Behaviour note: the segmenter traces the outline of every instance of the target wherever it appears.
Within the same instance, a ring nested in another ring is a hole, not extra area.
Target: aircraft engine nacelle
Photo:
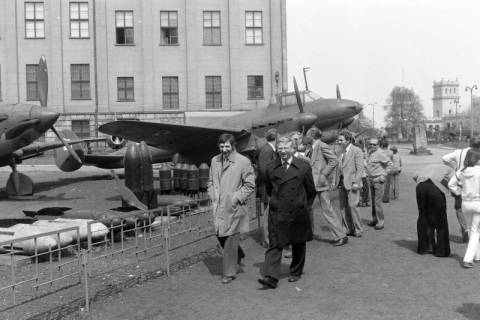
[[[109,147],[115,150],[123,148],[127,143],[127,140],[123,138],[115,136],[109,136],[107,139],[107,143]]]
[[[315,114],[307,112],[305,112],[297,114],[296,119],[295,119],[298,124],[298,127],[301,128],[308,128],[315,124],[317,117]]]
[[[79,169],[83,165],[75,160],[66,148],[67,147],[62,147],[54,150],[54,155],[56,166],[61,170],[65,172],[71,172]],[[75,140],[79,139],[77,135],[71,131],[67,130],[64,130],[59,133],[67,142],[71,140]],[[72,145],[71,146],[80,158],[83,164],[85,157],[85,152],[81,143]]]

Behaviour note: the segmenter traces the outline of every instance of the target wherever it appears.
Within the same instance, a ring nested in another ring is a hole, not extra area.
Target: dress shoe
[[[338,240],[333,243],[333,246],[341,246],[347,244],[348,240],[348,237],[343,237],[345,238],[342,238]]]
[[[377,225],[378,221],[370,221],[372,222],[368,222],[367,225],[373,227]]]
[[[467,261],[463,262],[463,268],[473,268],[473,262],[465,262]]]
[[[375,230],[380,230],[384,229],[384,225],[377,225],[375,226],[374,227]]]
[[[356,232],[352,235],[355,237],[359,238],[363,236],[364,235],[360,232]]]
[[[277,286],[277,280],[269,276],[265,276],[265,277],[258,279],[258,281],[261,285],[262,284],[265,289],[275,289]]]
[[[288,279],[288,282],[294,282],[298,281],[301,277],[301,276],[290,275]]]
[[[231,276],[227,276],[229,277],[223,277],[221,281],[224,284],[228,284],[234,280],[235,280],[235,277]]]

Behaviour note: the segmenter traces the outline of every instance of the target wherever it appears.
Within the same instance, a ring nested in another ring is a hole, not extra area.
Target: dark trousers
[[[269,276],[277,280],[279,279],[280,273],[281,261],[283,248],[279,247],[270,247],[265,254],[265,266],[264,268],[265,276]],[[305,261],[306,247],[306,243],[300,243],[298,244],[292,244],[292,260],[290,266],[290,275],[296,276],[300,276],[303,272]]]
[[[446,210],[446,201],[444,193],[430,180],[428,180],[418,184],[416,188],[416,196],[419,213],[417,223],[418,245],[417,252],[421,254],[425,253],[431,248],[433,248],[433,253],[437,256],[450,256],[450,250],[448,224]]]
[[[360,201],[363,204],[368,204],[370,200],[369,195],[369,186],[368,179],[365,177],[363,177],[362,180],[362,184],[363,184],[360,195],[361,198]]]
[[[391,179],[391,174],[387,174],[384,185],[384,192],[382,200],[384,202],[389,202],[390,198]]]

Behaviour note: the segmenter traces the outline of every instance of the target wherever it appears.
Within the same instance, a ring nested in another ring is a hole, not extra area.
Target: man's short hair
[[[340,135],[344,137],[346,141],[351,142],[349,143],[353,143],[354,139],[353,134],[348,130],[344,130],[346,129],[342,130],[341,130],[338,135],[340,136]]]
[[[266,131],[268,132],[265,133],[265,137],[268,142],[272,142],[276,140],[277,136],[277,129],[273,128],[270,129]]]
[[[369,145],[371,143],[376,143],[374,144],[378,145],[379,141],[377,138],[371,137],[373,138],[369,138],[368,141]]]
[[[229,142],[232,147],[235,146],[236,142],[235,138],[232,134],[228,133],[224,133],[220,135],[218,139],[218,143],[217,144],[219,145],[224,143]]]
[[[322,135],[322,131],[316,127],[312,127],[306,132],[310,135],[315,139],[320,139]]]
[[[471,139],[470,143],[470,147],[473,148],[479,149],[480,147],[480,136],[475,136]]]
[[[290,143],[291,143],[293,147],[294,146],[294,142],[292,138],[290,136],[284,135],[286,136],[281,136],[281,137],[277,139],[276,144],[277,146],[281,143],[285,144]]]

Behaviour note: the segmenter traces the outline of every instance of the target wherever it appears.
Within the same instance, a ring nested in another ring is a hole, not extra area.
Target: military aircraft
[[[40,59],[37,71],[37,76],[40,102],[41,106],[20,103],[13,105],[0,106],[0,166],[11,166],[12,172],[7,180],[6,189],[8,196],[24,196],[33,194],[33,181],[27,176],[18,172],[16,166],[24,160],[43,154],[45,151],[61,147],[64,147],[74,161],[81,164],[81,160],[69,144],[84,143],[86,139],[71,141],[67,142],[61,137],[53,126],[60,114],[47,109],[48,81],[48,71],[45,57],[43,55]],[[40,142],[32,143],[43,135],[50,128],[61,142],[43,143]],[[99,139],[91,139],[95,142]]]
[[[197,163],[206,162],[218,151],[216,143],[219,135],[225,132],[233,134],[237,140],[237,151],[246,152],[258,150],[265,142],[264,135],[267,130],[274,127],[281,133],[299,130],[303,132],[314,125],[323,130],[325,138],[330,139],[340,129],[346,127],[353,122],[355,116],[363,110],[362,105],[355,101],[341,98],[340,91],[337,85],[337,97],[332,99],[326,99],[308,90],[300,92],[294,78],[294,85],[295,91],[276,95],[275,100],[265,108],[227,117],[198,118],[189,120],[184,124],[158,123],[129,120],[114,121],[100,126],[99,131],[115,137],[119,137],[136,142],[144,141],[154,148],[150,149],[153,162],[170,161],[175,154],[179,154],[186,162]],[[124,149],[105,155],[85,155],[85,164],[95,165],[104,168],[123,168]],[[80,165],[71,161],[67,161],[70,157],[69,153],[59,151],[57,164],[62,169],[62,163],[67,163],[62,170],[71,171],[78,169]]]

